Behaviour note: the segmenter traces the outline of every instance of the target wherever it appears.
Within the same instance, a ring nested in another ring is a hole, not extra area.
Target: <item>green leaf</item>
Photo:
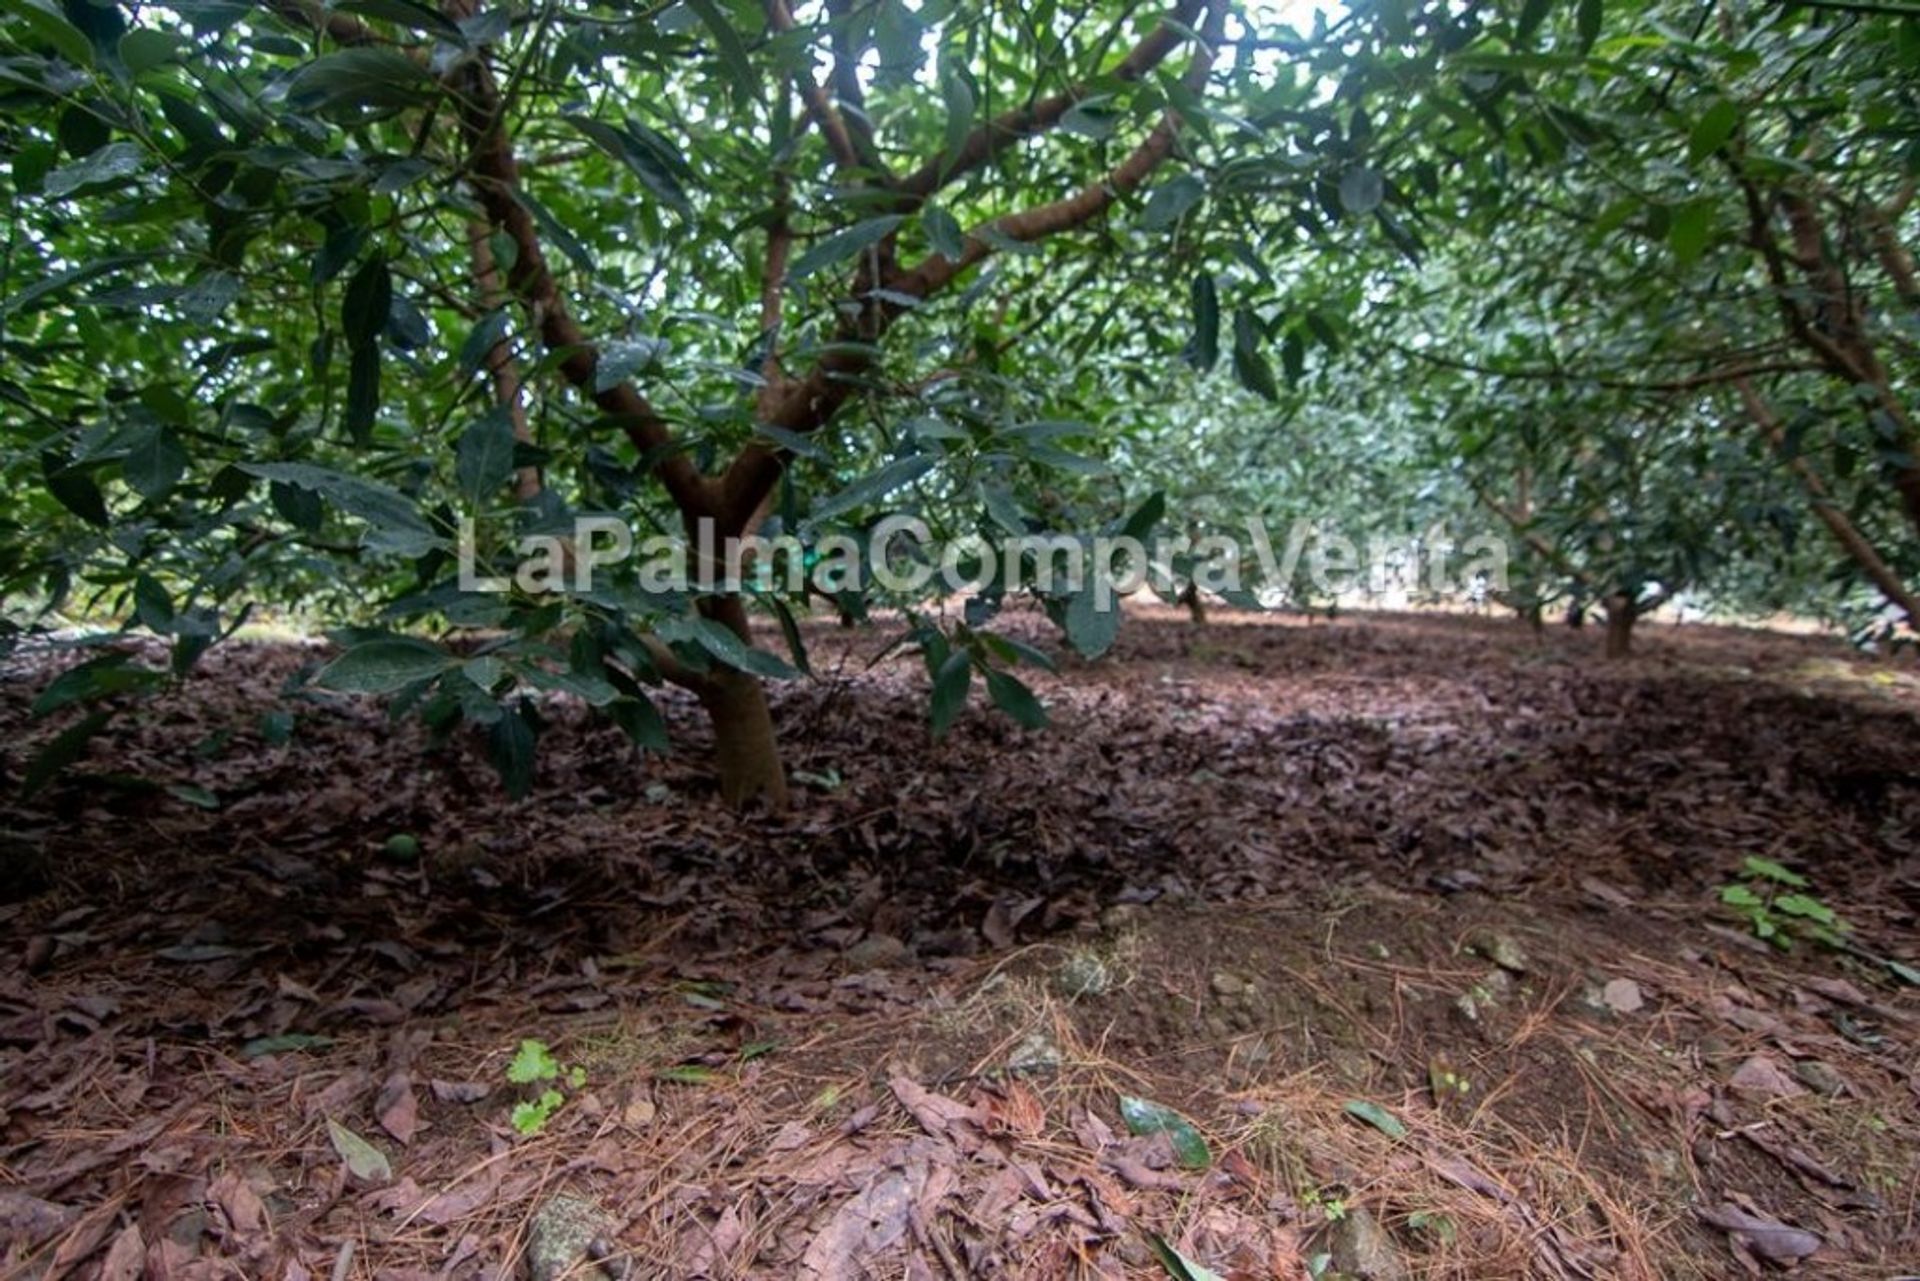
[[[1017,678],[1005,672],[989,669],[986,674],[987,688],[994,704],[1022,726],[1035,729],[1044,728],[1048,723],[1048,716],[1044,707],[1028,686]]]
[[[578,238],[524,187],[515,187],[513,197],[528,210],[535,220],[543,236],[554,245],[582,272],[591,275],[595,269],[595,262],[591,254]]]
[[[609,155],[624,164],[658,200],[683,215],[692,213],[692,204],[678,177],[655,153],[627,132],[598,120],[570,114],[566,119]]]
[[[115,711],[103,708],[94,711],[59,733],[34,755],[23,772],[20,793],[23,798],[30,798],[44,788],[47,783],[82,757],[90,741],[110,722]]]
[[[943,737],[966,702],[971,686],[973,667],[971,655],[963,648],[951,653],[940,667],[933,680],[930,716],[933,736]]]
[[[1122,1118],[1130,1134],[1141,1135],[1164,1133],[1168,1135],[1177,1161],[1185,1168],[1203,1170],[1211,1166],[1211,1153],[1205,1139],[1189,1121],[1178,1113],[1158,1103],[1130,1096],[1121,1096],[1119,1103]]]
[[[1517,37],[1522,44],[1529,41],[1552,9],[1555,0],[1524,0],[1517,24]]]
[[[713,37],[724,69],[733,88],[737,102],[743,104],[757,100],[760,94],[760,81],[743,41],[714,0],[687,0],[688,6],[701,20]]]
[[[1701,257],[1711,240],[1714,229],[1715,203],[1710,199],[1699,199],[1682,204],[1672,212],[1668,229],[1668,241],[1681,265],[1690,265]]]
[[[696,1064],[665,1066],[654,1073],[655,1079],[666,1082],[690,1085],[704,1085],[713,1082],[718,1076],[712,1068]]]
[[[922,209],[922,224],[931,248],[950,262],[958,262],[965,254],[965,236],[959,224],[943,206],[930,202]]]
[[[435,10],[415,0],[337,0],[333,8],[359,14],[425,32],[448,43],[463,46],[467,43],[464,34],[456,24]]]
[[[634,743],[644,749],[660,755],[667,755],[671,746],[666,724],[652,702],[644,697],[621,697],[608,705],[605,710],[610,717]]]
[[[1583,53],[1591,49],[1601,31],[1604,14],[1604,0],[1579,0],[1576,17],[1576,23],[1580,49]]]
[[[383,47],[351,48],[328,54],[301,68],[287,83],[287,102],[302,110],[330,111],[339,108],[401,108],[419,102],[434,83],[424,67],[398,49]]]
[[[1771,859],[1750,855],[1744,859],[1742,869],[1745,874],[1770,880],[1797,889],[1806,889],[1810,883],[1807,879]]]
[[[788,280],[799,281],[820,270],[848,261],[875,245],[898,228],[905,219],[900,215],[890,215],[861,222],[826,237],[811,247],[789,265]]]
[[[757,424],[754,429],[755,434],[796,455],[820,461],[828,461],[829,454],[808,436],[769,424]]]
[[[1211,371],[1219,359],[1220,315],[1216,280],[1210,272],[1195,273],[1190,285],[1193,331],[1182,355],[1189,365],[1202,372]]]
[[[240,1055],[243,1059],[252,1059],[274,1054],[307,1050],[322,1051],[331,1047],[334,1043],[333,1039],[324,1035],[293,1033],[285,1033],[276,1035],[252,1038],[241,1046]]]
[[[123,651],[112,651],[68,669],[55,677],[31,704],[30,713],[35,718],[43,717],[61,708],[118,694],[152,688],[164,682],[164,674],[154,670],[130,665],[131,655]]]
[[[1723,98],[1716,101],[1695,124],[1689,135],[1688,150],[1690,161],[1697,164],[1715,154],[1732,136],[1739,126],[1741,118],[1739,108],[1733,103]]]
[[[1834,911],[1816,898],[1798,893],[1789,893],[1781,896],[1774,901],[1773,908],[1785,914],[1809,920],[1826,927],[1836,927],[1840,925],[1839,919]]]
[[[1243,386],[1269,401],[1278,401],[1278,389],[1271,366],[1261,349],[1262,335],[1257,317],[1247,308],[1237,309],[1234,318],[1234,342],[1232,361],[1236,377]]]
[[[867,476],[856,481],[838,493],[815,503],[808,514],[807,523],[818,524],[850,511],[879,502],[892,492],[921,478],[936,466],[938,460],[931,455],[915,454],[893,460]]]
[[[793,668],[773,654],[752,647],[724,624],[702,616],[694,616],[689,618],[666,620],[656,629],[662,637],[671,640],[691,640],[712,657],[733,668],[776,679],[788,679],[797,674]]]
[[[374,345],[388,322],[392,308],[393,293],[391,271],[383,256],[376,255],[364,261],[350,280],[343,298],[341,324],[350,345],[359,348]]]
[[[322,669],[315,678],[316,683],[327,688],[353,693],[387,694],[436,676],[456,665],[456,660],[438,646],[417,638],[401,636],[386,636],[363,642],[350,648]]]
[[[1065,609],[1064,626],[1068,641],[1081,656],[1088,659],[1097,659],[1109,650],[1117,637],[1121,619],[1121,609],[1118,597],[1107,586],[1103,590],[1107,598],[1104,609],[1100,606],[1093,574],[1089,571],[1088,580],[1069,600]]]
[[[957,64],[941,59],[940,86],[946,114],[942,161],[943,175],[957,161],[973,126],[976,103],[973,89]]]
[[[376,1184],[388,1182],[393,1176],[391,1165],[384,1154],[361,1136],[328,1117],[327,1126],[332,1145],[342,1159],[351,1175],[364,1183]]]
[[[506,1076],[509,1082],[515,1084],[528,1084],[556,1079],[560,1072],[560,1066],[547,1044],[538,1039],[523,1039],[506,1070]]]
[[[1226,1281],[1222,1276],[1189,1258],[1172,1246],[1157,1234],[1149,1231],[1144,1234],[1148,1247],[1162,1267],[1174,1281]]]
[[[1183,173],[1156,187],[1148,199],[1140,219],[1140,226],[1145,230],[1159,230],[1173,225],[1203,199],[1206,193],[1205,182],[1195,174]]]
[[[1144,543],[1150,538],[1167,511],[1164,491],[1155,491],[1125,520],[1118,531],[1121,536],[1135,539]]]
[[[67,20],[51,0],[0,0],[0,12],[11,13],[32,36],[51,45],[60,56],[79,67],[91,67],[94,61],[93,45],[84,32]]]
[[[171,61],[185,48],[184,42],[175,34],[150,28],[137,28],[130,31],[119,41],[118,53],[129,74],[135,76]]]
[[[489,313],[476,322],[462,346],[458,360],[458,366],[462,377],[470,377],[482,368],[492,350],[506,338],[511,319],[506,310],[497,310]]]
[[[419,555],[446,544],[427,524],[412,500],[386,485],[310,464],[298,463],[240,463],[237,468],[247,474],[317,492],[340,509],[371,524],[378,536],[373,545],[407,555]]]
[[[42,452],[40,460],[45,488],[63,506],[89,523],[104,528],[110,524],[111,517],[99,486],[85,469],[65,463],[53,451]]]
[[[1343,1105],[1344,1112],[1372,1126],[1390,1138],[1397,1140],[1406,1137],[1408,1131],[1405,1125],[1394,1115],[1379,1105],[1366,1100],[1350,1100]]]
[[[139,145],[131,142],[116,142],[100,148],[72,163],[53,170],[45,176],[43,189],[48,198],[61,198],[87,187],[116,182],[140,173],[145,168],[145,157]]]
[[[480,417],[462,433],[455,446],[455,470],[457,482],[462,493],[471,503],[480,504],[514,477],[514,457],[515,437],[512,419],[505,407],[496,407]]]
[[[1338,184],[1339,203],[1349,214],[1362,215],[1373,212],[1383,201],[1385,193],[1384,179],[1378,171],[1366,165],[1357,165],[1345,171]]]
[[[150,500],[159,498],[174,488],[186,471],[189,461],[185,447],[177,433],[170,427],[153,427],[145,430],[138,442],[129,451],[122,463],[122,474],[128,485],[143,497]]]
[[[343,423],[349,439],[357,445],[365,445],[371,441],[380,402],[381,356],[377,344],[353,347],[350,361],[346,403]]]
[[[506,711],[490,728],[488,738],[489,757],[500,776],[510,798],[516,800],[524,798],[532,789],[536,754],[536,733],[523,705],[516,705]]]

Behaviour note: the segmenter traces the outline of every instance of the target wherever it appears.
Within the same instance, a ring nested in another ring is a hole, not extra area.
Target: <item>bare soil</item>
[[[1850,923],[1858,952],[1920,965],[1920,683],[1909,660],[1862,660],[1828,638],[1649,625],[1632,661],[1602,663],[1598,630],[1531,635],[1508,620],[1398,616],[1292,621],[1142,611],[1109,658],[1031,677],[1055,723],[1034,733],[976,707],[939,743],[927,736],[923,669],[879,632],[809,629],[816,677],[776,693],[800,801],[789,815],[729,815],[711,795],[697,708],[663,696],[680,751],[650,759],[560,697],[548,702],[535,795],[510,803],[469,738],[437,743],[372,702],[280,692],[322,649],[257,645],[216,650],[205,676],[114,727],[77,771],[26,803],[11,782],[64,721],[31,722],[26,706],[63,659],[17,655],[0,690],[8,789],[0,817],[0,1275],[17,1276],[360,1278],[603,1277],[1168,1277],[1154,1240],[1229,1278],[1306,1278],[1326,1253],[1351,1274],[1384,1277],[1891,1277],[1920,1267],[1920,998],[1865,955],[1760,944],[1718,897],[1749,855],[1780,861]],[[583,1074],[534,1136],[516,1132],[508,1064],[528,1037]],[[1184,1117],[1194,1132],[1129,1134],[1120,1099],[1148,1099]],[[296,711],[293,737],[276,746],[262,717]]]

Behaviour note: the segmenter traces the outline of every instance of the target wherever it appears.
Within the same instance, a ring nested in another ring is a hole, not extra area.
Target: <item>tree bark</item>
[[[713,672],[697,693],[715,734],[715,764],[721,799],[735,810],[757,803],[778,811],[787,807],[790,795],[770,709],[762,683],[751,674],[730,670]]]
[[[1616,593],[1609,596],[1605,603],[1606,625],[1605,654],[1609,660],[1625,659],[1630,654],[1632,630],[1640,612],[1631,598],[1623,593]]]
[[[1190,621],[1197,626],[1207,623],[1207,607],[1195,583],[1189,582],[1177,598],[1177,602],[1187,608]]]

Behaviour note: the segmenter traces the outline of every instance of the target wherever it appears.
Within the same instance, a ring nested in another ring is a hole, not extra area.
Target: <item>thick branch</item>
[[[496,402],[508,413],[515,440],[532,444],[523,397],[522,382],[510,339],[503,335],[485,355],[484,364],[493,385]],[[505,295],[490,242],[491,228],[484,222],[476,220],[468,224],[469,249],[474,281],[483,311],[490,311],[502,305]],[[528,501],[542,490],[539,469],[529,466],[516,470],[514,494],[517,500]]]
[[[1172,150],[1181,124],[1178,114],[1170,107],[1146,139],[1112,171],[1072,196],[1000,218],[991,225],[1003,236],[1028,243],[1086,224],[1120,198],[1136,190]],[[807,378],[791,384],[764,407],[763,421],[790,431],[809,432],[826,423],[850,395],[856,380],[872,362],[866,347],[836,351],[822,358]],[[778,479],[783,464],[778,450],[750,444],[735,460],[721,480],[718,506],[724,524],[734,528],[751,517]],[[890,292],[925,300],[992,253],[990,244],[971,234],[959,262],[932,253],[912,270],[887,277],[883,286]],[[1210,0],[1202,44],[1183,79],[1196,95],[1204,91],[1224,29],[1227,0]],[[903,310],[897,303],[868,308],[876,331],[863,336],[870,346]]]
[[[710,511],[709,486],[685,454],[679,452],[671,428],[637,389],[625,381],[603,389],[595,388],[599,353],[573,318],[546,259],[532,214],[516,195],[519,186],[518,167],[510,139],[499,116],[501,101],[497,83],[484,63],[476,59],[463,64],[458,99],[461,130],[470,152],[470,181],[491,225],[513,239],[517,252],[506,285],[521,302],[545,345],[558,356],[563,376],[617,422],[643,456],[651,459],[653,469],[685,517],[693,519]]]
[[[992,161],[999,153],[1021,141],[1052,129],[1071,109],[1093,93],[1093,85],[1082,81],[1055,95],[1004,113],[972,131],[956,150],[930,159],[899,183],[903,193],[925,200],[955,179]],[[1161,62],[1188,37],[1186,33],[1202,10],[1202,0],[1178,0],[1171,12],[1100,80],[1138,81]],[[1205,39],[1217,48],[1224,38],[1224,11],[1216,2]],[[1203,53],[1209,67],[1213,56],[1211,48]]]
[[[839,167],[848,170],[865,168],[860,150],[856,145],[845,119],[833,103],[827,90],[816,81],[810,72],[803,72],[794,76],[810,115],[825,137]],[[785,0],[767,0],[766,7],[769,23],[777,32],[790,33],[796,29],[795,21]]]
[[[1843,549],[1887,599],[1903,611],[1910,627],[1920,626],[1920,605],[1897,573],[1850,520],[1833,499],[1825,483],[1802,453],[1790,452],[1787,434],[1777,415],[1747,379],[1740,379],[1735,384],[1748,414],[1775,452],[1786,461],[1808,496],[1815,513]]]

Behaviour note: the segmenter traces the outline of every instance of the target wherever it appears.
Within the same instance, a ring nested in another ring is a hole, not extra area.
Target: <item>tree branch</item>
[[[903,193],[923,201],[959,177],[985,165],[1010,146],[1054,128],[1069,111],[1092,94],[1093,84],[1082,81],[1055,95],[1004,113],[972,131],[953,153],[943,153],[925,162],[898,184]],[[1178,0],[1170,14],[1100,79],[1130,82],[1142,79],[1188,37],[1188,30],[1202,10],[1203,0]],[[1224,41],[1224,11],[1214,2],[1206,40],[1215,48]],[[1205,55],[1210,69],[1213,54],[1210,48]]]
[[[799,72],[794,77],[809,114],[825,136],[840,169],[856,171],[867,167],[843,116],[834,105],[827,90],[814,79],[811,72]],[[796,23],[785,0],[766,0],[766,10],[770,26],[783,35],[797,30]]]
[[[643,456],[652,460],[652,468],[684,516],[690,520],[711,513],[711,488],[678,445],[669,424],[629,381],[596,389],[599,353],[575,321],[546,260],[532,214],[518,198],[519,174],[512,144],[499,117],[502,96],[486,63],[477,58],[462,63],[455,73],[465,81],[456,93],[461,130],[470,154],[469,179],[492,227],[505,233],[516,243],[516,259],[507,274],[507,287],[518,297],[545,346],[557,355],[562,375],[619,425]]]
[[[1145,140],[1111,172],[1069,197],[1002,217],[991,224],[1002,236],[1032,242],[1090,222],[1119,198],[1136,190],[1173,148],[1182,121],[1170,106]],[[856,380],[872,363],[865,346],[835,351],[823,357],[805,379],[791,384],[764,406],[763,421],[794,432],[810,432],[827,422],[850,395]],[[783,465],[781,450],[749,444],[720,479],[717,507],[729,529],[749,519],[778,479]],[[923,301],[991,254],[992,247],[976,233],[968,237],[966,249],[958,263],[932,253],[912,270],[889,275],[882,283],[887,291]],[[1204,91],[1224,29],[1228,0],[1208,0],[1202,44],[1183,80],[1197,94]],[[863,335],[869,347],[904,310],[903,304],[889,302],[861,310],[874,326],[874,333]]]
[[[1784,459],[1806,492],[1815,513],[1843,549],[1887,599],[1903,611],[1910,628],[1920,627],[1920,605],[1900,577],[1838,506],[1824,482],[1802,453],[1790,452],[1787,434],[1777,415],[1746,378],[1735,384],[1748,415],[1775,452]]]
[[[496,403],[508,413],[515,441],[532,444],[523,397],[523,386],[510,339],[504,335],[485,354],[484,365],[493,384]],[[490,242],[491,228],[485,221],[473,220],[468,223],[468,238],[473,277],[483,312],[495,309],[507,301]],[[516,470],[514,489],[515,499],[526,501],[537,495],[542,487],[539,470],[534,467],[523,467]]]

